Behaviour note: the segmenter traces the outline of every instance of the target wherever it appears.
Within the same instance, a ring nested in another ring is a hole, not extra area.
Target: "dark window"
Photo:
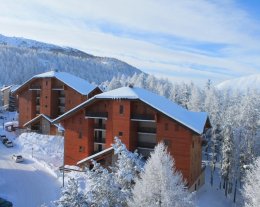
[[[167,139],[164,139],[163,141],[166,146],[169,147],[171,142],[171,141]]]
[[[46,81],[46,87],[48,85],[48,81]]]
[[[79,152],[84,152],[85,150],[85,149],[83,146],[79,146]]]
[[[45,105],[45,109],[46,108],[49,106]]]
[[[82,137],[82,132],[80,130],[79,135],[80,140]]]
[[[49,97],[45,96],[46,99]]]
[[[120,105],[120,108],[119,113],[122,114],[124,113],[124,106],[122,105]]]
[[[168,131],[168,123],[165,123],[165,131]]]
[[[119,136],[123,136],[123,132],[119,132]]]

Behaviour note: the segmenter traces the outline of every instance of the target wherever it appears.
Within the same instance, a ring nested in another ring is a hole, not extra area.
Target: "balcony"
[[[156,128],[150,127],[138,127],[138,133],[150,134],[154,134],[155,136],[156,132]]]
[[[154,151],[154,149],[144,148],[138,147],[137,149],[138,153],[142,155],[145,160],[150,156],[150,153]]]
[[[152,114],[134,114],[131,116],[131,120],[134,121],[142,121],[151,122],[155,122],[155,116]]]
[[[61,107],[65,107],[65,103],[60,102],[58,105]]]
[[[95,124],[94,126],[94,130],[106,130],[106,125],[104,124]]]
[[[142,148],[149,149],[153,150],[156,145],[156,143],[142,142],[138,142],[137,147],[138,148]]]
[[[29,89],[30,90],[41,90],[41,86],[33,85],[31,85]]]
[[[95,137],[94,138],[94,142],[97,144],[105,144],[106,143],[106,139],[105,138]]]
[[[85,113],[85,117],[88,118],[103,119],[107,119],[108,117],[108,112],[90,112],[86,111]]]

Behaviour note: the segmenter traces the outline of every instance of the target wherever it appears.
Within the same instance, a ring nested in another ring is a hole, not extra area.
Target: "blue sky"
[[[224,80],[246,75],[260,73],[260,11],[260,1],[256,0],[247,1],[243,0],[160,0],[130,0],[94,0],[67,0],[59,1],[47,0],[43,1],[37,0],[14,0],[8,1],[0,0],[0,33],[4,35],[23,37],[70,47],[74,47],[94,55],[115,57],[131,64],[149,73],[176,81],[192,81],[202,84],[209,78],[216,83]]]

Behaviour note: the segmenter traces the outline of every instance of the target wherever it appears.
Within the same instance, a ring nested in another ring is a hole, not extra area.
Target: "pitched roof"
[[[96,99],[122,99],[135,100],[139,100],[147,104],[157,110],[187,127],[197,133],[202,135],[208,117],[206,112],[191,112],[166,98],[158,95],[147,90],[141,88],[133,87],[122,87],[117,89],[102,93],[95,96],[67,112],[54,120],[56,122],[64,118],[68,115],[71,114],[92,102]]]
[[[77,162],[77,165],[79,165],[85,162],[90,162],[92,160],[96,160],[96,161],[104,156],[106,156],[108,154],[112,153],[114,149],[115,148],[111,147],[109,148],[108,148],[104,150],[94,154],[83,159]]]
[[[29,82],[34,79],[41,78],[55,78],[59,80],[70,87],[78,92],[83,95],[87,95],[91,92],[97,87],[91,84],[87,81],[81,78],[75,76],[71,74],[64,72],[48,71],[50,72],[47,72],[40,74],[34,76],[23,84],[18,88],[17,87],[16,91]]]
[[[51,119],[47,116],[43,114],[39,114],[39,115],[27,122],[23,125],[25,127],[34,122],[40,119],[40,118],[44,118],[45,119],[52,124],[58,128],[61,128],[59,129],[64,130],[63,127],[57,124],[53,124],[52,121],[52,119]]]

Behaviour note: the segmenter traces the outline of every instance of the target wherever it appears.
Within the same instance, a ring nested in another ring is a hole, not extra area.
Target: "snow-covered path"
[[[14,148],[7,148],[0,142],[0,196],[14,203],[14,207],[35,207],[39,206],[44,203],[48,203],[58,198],[61,184],[58,181],[52,174],[48,173],[44,167],[40,164],[36,162],[29,157],[25,157],[25,161],[22,163],[15,163],[11,158],[12,154],[16,154],[18,150],[15,145]]]

